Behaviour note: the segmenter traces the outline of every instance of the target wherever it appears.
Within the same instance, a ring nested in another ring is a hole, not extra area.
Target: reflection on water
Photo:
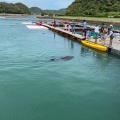
[[[87,52],[85,53],[90,52],[94,54],[92,55],[97,55],[98,54],[102,56],[103,57],[104,57],[108,54],[106,52],[100,51],[92,48],[84,45],[82,43],[81,50],[81,51],[85,52],[83,51]]]
[[[71,47],[73,50],[74,46],[74,41],[71,40]]]

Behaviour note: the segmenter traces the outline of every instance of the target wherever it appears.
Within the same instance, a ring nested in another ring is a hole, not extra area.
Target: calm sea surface
[[[120,120],[120,57],[114,55],[108,54],[103,53],[85,48],[85,47],[78,43],[73,41],[69,38],[64,37],[49,30],[29,30],[22,22],[17,20],[13,21],[9,20],[5,21],[2,19],[0,19],[0,120]],[[74,56],[74,58],[68,61],[63,61],[59,60],[51,63],[50,59],[58,59],[67,55]]]

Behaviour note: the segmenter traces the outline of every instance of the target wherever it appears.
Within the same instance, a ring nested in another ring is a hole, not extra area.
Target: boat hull
[[[83,42],[81,43],[92,48],[102,51],[107,51],[107,47],[99,44],[97,44],[93,42],[85,40],[80,41]]]

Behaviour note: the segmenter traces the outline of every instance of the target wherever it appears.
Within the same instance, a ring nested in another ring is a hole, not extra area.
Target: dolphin
[[[64,57],[63,57],[55,59],[55,58],[49,60],[52,61],[62,61],[60,60],[65,61],[72,59],[74,56],[66,56]]]

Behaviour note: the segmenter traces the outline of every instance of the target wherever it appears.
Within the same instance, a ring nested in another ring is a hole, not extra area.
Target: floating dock
[[[81,43],[81,41],[84,37],[82,35],[78,34],[72,34],[72,32],[68,31],[65,30],[59,27],[55,27],[48,24],[44,24],[42,25],[53,31],[59,34],[63,35],[67,37],[69,37],[75,40],[76,41]],[[113,40],[112,47],[111,49],[108,48],[108,50],[109,50],[113,53],[119,55],[120,55],[120,37],[117,38],[116,36]],[[108,47],[108,46],[109,44],[109,38],[106,39],[106,44],[104,46]],[[101,42],[99,38],[97,41],[98,44],[101,44]],[[92,37],[89,41],[95,42],[93,41],[95,41]]]

